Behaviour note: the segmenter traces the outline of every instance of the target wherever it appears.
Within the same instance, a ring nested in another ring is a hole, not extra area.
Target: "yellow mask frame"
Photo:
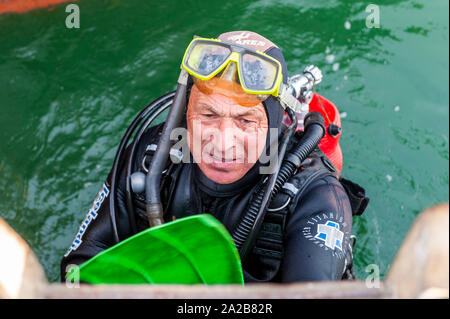
[[[250,49],[240,45],[223,41],[219,39],[199,38],[194,38],[187,48],[183,57],[182,64],[182,68],[191,75],[201,80],[206,81],[211,79],[221,72],[233,62],[236,63],[239,80],[243,90],[247,93],[257,95],[269,95],[278,96],[281,84],[283,80],[282,73],[282,68],[280,62],[272,57],[260,51]],[[219,50],[225,50],[221,61],[216,61],[216,65],[210,65],[210,68],[203,73],[199,67],[201,61],[206,55],[201,49],[209,49],[210,51]],[[256,74],[257,77],[267,79],[266,81],[266,87],[259,87],[251,82],[252,76],[255,77],[255,72],[251,73],[244,67],[246,63],[245,59],[251,59],[258,62],[259,69],[266,73],[260,74]],[[271,86],[267,86],[268,82]],[[202,46],[199,50],[199,46]]]

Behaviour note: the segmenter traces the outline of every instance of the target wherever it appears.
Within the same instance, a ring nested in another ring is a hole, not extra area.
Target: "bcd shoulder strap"
[[[333,176],[341,182],[349,198],[353,216],[362,214],[369,203],[369,198],[365,197],[365,191],[361,186],[346,179],[340,177],[338,171],[325,155],[320,150],[316,150],[303,162],[300,171],[286,182],[282,188],[272,201],[266,214],[252,252],[253,256],[259,264],[258,269],[257,274],[253,275],[252,279],[258,278],[258,281],[271,281],[278,274],[284,251],[283,241],[285,230],[290,213],[293,213],[299,200],[304,192],[312,182],[327,175]],[[250,277],[247,272],[247,277]]]
[[[249,263],[252,270],[251,276],[247,272],[247,277],[251,277],[253,281],[272,281],[278,273],[283,256],[284,250],[283,240],[289,214],[295,207],[299,199],[311,183],[317,179],[327,175],[333,175],[332,167],[323,163],[329,159],[327,159],[320,150],[314,152],[302,163],[301,170],[287,181],[279,192],[272,201],[266,214],[252,251],[252,255],[248,260],[255,260]]]

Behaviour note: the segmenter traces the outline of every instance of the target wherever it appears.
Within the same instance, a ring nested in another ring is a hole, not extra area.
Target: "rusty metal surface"
[[[69,2],[69,0],[0,0],[0,14],[13,12],[16,13],[22,13],[41,8],[45,8],[57,5],[57,4],[65,2]],[[74,2],[78,0],[73,0],[70,2]]]
[[[188,286],[184,285],[87,285],[81,284],[79,288],[68,288],[63,284],[51,284],[42,296],[42,298],[99,298],[126,299],[130,298],[137,299],[147,298],[152,299],[329,299],[360,298],[387,298],[391,297],[390,289],[385,285],[381,283],[379,288],[367,288],[364,281],[335,281],[333,282],[323,282],[288,284],[249,284],[245,286],[231,285],[217,285],[213,286],[197,285]]]

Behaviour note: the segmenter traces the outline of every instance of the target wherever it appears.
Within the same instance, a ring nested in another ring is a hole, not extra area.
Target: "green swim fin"
[[[182,218],[141,232],[100,253],[80,266],[79,274],[81,282],[97,284],[243,284],[243,274],[239,255],[228,232],[222,224],[210,214],[203,214]]]

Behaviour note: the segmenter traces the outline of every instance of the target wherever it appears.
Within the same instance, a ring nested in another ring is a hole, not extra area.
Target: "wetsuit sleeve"
[[[67,266],[74,264],[79,265],[113,244],[112,234],[110,230],[109,207],[109,196],[110,196],[108,187],[105,183],[102,187],[104,194],[106,190],[107,195],[99,200],[98,195],[85,218],[82,222],[73,242],[62,259],[61,264],[61,281],[64,281]],[[95,212],[94,209],[96,205],[99,206]]]
[[[298,202],[286,226],[285,249],[284,259],[281,268],[281,282],[332,280],[337,280],[341,279],[346,265],[349,261],[351,254],[350,240],[352,221],[352,214],[349,200],[342,186],[335,178],[329,176],[320,179],[311,184]]]
[[[111,195],[110,190],[112,172],[110,172],[105,183],[98,194],[76,234],[73,242],[69,249],[62,259],[61,264],[61,281],[64,281],[67,266],[73,264],[79,265],[93,257],[102,251],[116,244],[114,238],[111,220],[110,199]],[[119,239],[123,240],[132,235],[130,220],[127,212],[125,191],[126,177],[126,161],[124,161],[119,170],[119,176],[117,185],[116,202],[116,222],[118,231]],[[153,141],[161,130],[164,122],[149,129],[142,137],[138,144],[136,152],[136,159],[142,158],[145,149],[148,144]],[[140,165],[140,160],[137,160],[133,165],[133,170],[135,172]],[[130,146],[125,151],[124,158],[128,159],[130,151]]]
[[[79,228],[71,245],[61,261],[61,281],[65,281],[65,276],[68,266],[74,264],[79,265],[93,257],[99,253],[115,244],[110,214],[110,199],[111,171],[106,181],[102,186],[90,209],[88,210],[86,215]],[[127,238],[130,234],[130,224],[126,210],[124,193],[125,183],[125,169],[121,168],[117,189],[116,221],[120,240]]]
[[[61,261],[61,281],[64,281],[65,276],[68,266],[74,264],[79,265],[93,257],[99,253],[115,244],[111,225],[110,210],[110,196],[111,196],[109,184],[103,184],[99,193],[94,201],[85,218],[82,222],[76,234],[73,242],[64,256]],[[129,228],[128,222],[122,209],[119,207],[116,209],[118,217],[117,223],[120,231],[121,239],[127,235],[124,234]],[[120,188],[117,193],[121,193]]]

